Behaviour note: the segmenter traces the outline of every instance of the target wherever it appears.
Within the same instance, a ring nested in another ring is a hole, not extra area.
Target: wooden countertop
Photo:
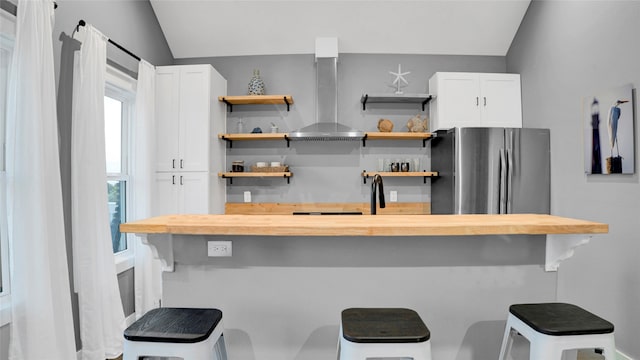
[[[315,216],[293,215],[172,215],[160,216],[138,221],[128,222],[120,226],[121,231],[128,233],[214,235],[306,236],[428,236],[522,234],[595,234],[608,232],[608,224],[550,215],[530,214],[511,214],[507,215],[329,215]]]

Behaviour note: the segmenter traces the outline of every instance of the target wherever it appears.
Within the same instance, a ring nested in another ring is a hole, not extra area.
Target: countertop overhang
[[[148,234],[219,235],[293,236],[454,236],[511,234],[515,235],[554,234],[600,234],[608,232],[608,224],[551,215],[533,214],[483,215],[337,215],[315,216],[283,215],[166,215],[122,224],[120,228],[122,232]]]

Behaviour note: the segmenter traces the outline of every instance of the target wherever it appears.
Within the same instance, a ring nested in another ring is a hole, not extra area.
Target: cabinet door
[[[183,172],[178,174],[178,182],[181,195],[179,201],[179,205],[182,214],[205,214],[209,213],[209,180],[210,174],[206,172]]]
[[[156,71],[156,107],[155,111],[156,117],[156,171],[174,171],[179,164],[179,135],[180,131],[179,112],[179,72],[176,67],[159,67]]]
[[[205,65],[180,67],[180,85],[179,89],[180,103],[180,153],[179,170],[184,171],[207,171],[209,167],[210,125],[210,67]]]
[[[480,104],[478,75],[473,73],[443,73],[439,74],[438,85],[438,92],[436,100],[439,108],[438,121],[438,127],[442,129],[446,129],[454,127],[461,127],[478,126],[480,121],[479,102]]]
[[[178,206],[179,192],[180,188],[176,185],[179,180],[175,173],[161,172],[157,172],[155,176],[155,195],[153,199],[152,214],[155,216],[181,213]]]
[[[480,86],[482,114],[482,126],[491,127],[509,127],[522,128],[522,123],[520,76],[517,74],[480,74]]]

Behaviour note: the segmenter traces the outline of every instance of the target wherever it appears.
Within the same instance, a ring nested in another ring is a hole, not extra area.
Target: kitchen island
[[[168,215],[122,224],[121,231],[139,234],[154,250],[163,263],[163,306],[212,307],[223,309],[225,319],[225,337],[230,358],[251,359],[335,359],[340,311],[349,307],[408,307],[417,311],[431,329],[434,357],[446,359],[496,359],[509,304],[536,301],[556,301],[557,272],[549,272],[577,246],[586,243],[591,236],[608,232],[607,224],[554,216],[521,214],[516,215],[353,215],[302,216],[288,215]],[[212,240],[233,241],[233,257],[207,257],[207,243]]]

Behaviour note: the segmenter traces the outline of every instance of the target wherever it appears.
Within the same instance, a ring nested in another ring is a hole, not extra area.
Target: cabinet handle
[[[183,159],[180,159],[180,167],[182,170],[183,166]],[[485,100],[485,106],[486,104],[486,98]]]
[[[175,169],[175,159],[172,159],[172,168]]]
[[[172,185],[175,185],[175,175],[172,175]]]
[[[479,97],[476,97],[476,106],[479,106]]]
[[[183,176],[180,176],[180,185],[183,185]]]
[[[483,97],[484,103],[485,108],[487,105],[486,97]]]

